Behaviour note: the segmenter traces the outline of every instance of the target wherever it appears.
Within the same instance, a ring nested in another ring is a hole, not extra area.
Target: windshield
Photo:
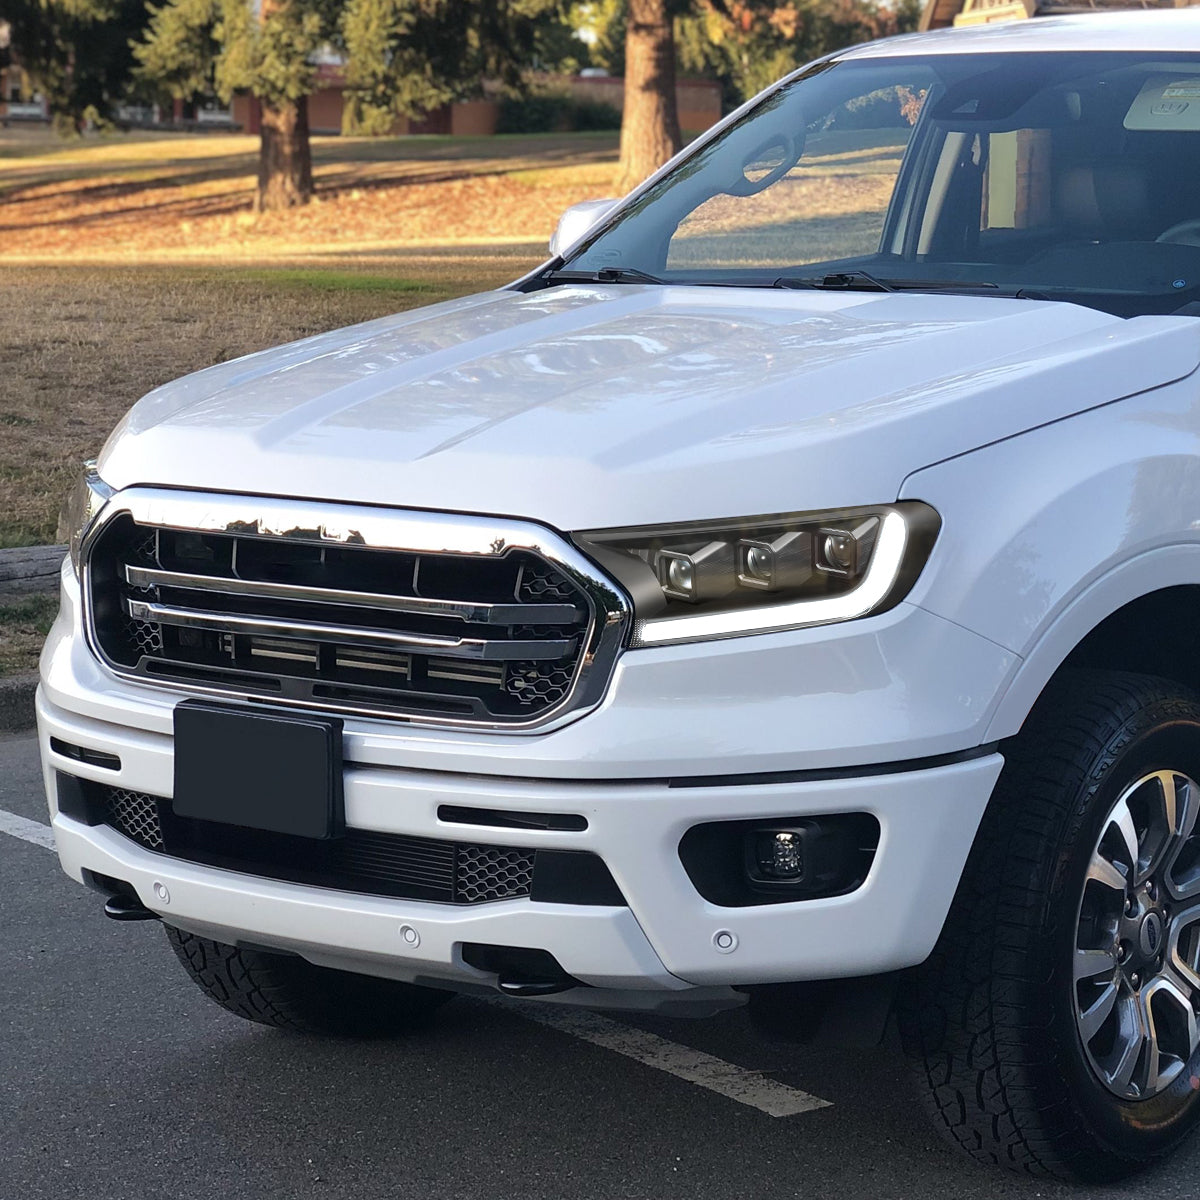
[[[671,283],[957,290],[1075,300],[1122,315],[1175,311],[1200,299],[1200,54],[1041,52],[903,56],[817,64],[761,99],[751,110],[606,223],[563,264],[564,272],[631,281],[635,271]]]

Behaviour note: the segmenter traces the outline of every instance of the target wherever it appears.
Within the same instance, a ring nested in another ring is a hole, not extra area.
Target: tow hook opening
[[[105,895],[104,912],[108,918],[119,921],[135,921],[160,920],[159,915],[146,907],[139,899],[133,885],[125,881],[85,869],[83,873],[85,883],[88,887]]]
[[[472,943],[462,943],[461,956],[464,964],[497,976],[496,987],[503,994],[516,997],[534,997],[550,995],[588,986],[565,971],[551,953],[543,949]]]

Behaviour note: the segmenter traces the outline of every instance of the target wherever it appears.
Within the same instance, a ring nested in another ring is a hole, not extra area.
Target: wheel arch
[[[1188,544],[1163,547],[1143,553],[1121,564],[1091,584],[1049,623],[1026,653],[999,700],[983,740],[992,743],[1017,734],[1041,693],[1061,670],[1079,667],[1128,671],[1157,675],[1200,690],[1200,546]]]

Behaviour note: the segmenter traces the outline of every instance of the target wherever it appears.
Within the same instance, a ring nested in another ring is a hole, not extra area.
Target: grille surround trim
[[[259,698],[260,693],[193,680],[162,679],[130,669],[106,656],[96,630],[90,578],[91,551],[115,518],[128,515],[137,525],[180,532],[195,532],[426,555],[476,556],[496,560],[516,550],[533,555],[563,574],[584,594],[590,609],[573,679],[563,697],[530,719],[492,720],[441,713],[403,712],[356,703],[271,695],[272,704],[370,717],[401,724],[520,733],[544,732],[578,719],[599,704],[607,690],[619,653],[627,642],[632,622],[632,603],[619,586],[561,536],[546,527],[516,519],[449,514],[332,502],[328,503],[222,493],[204,493],[138,485],[115,493],[91,524],[80,550],[79,567],[85,636],[91,651],[113,677],[178,694],[206,694],[246,700]]]

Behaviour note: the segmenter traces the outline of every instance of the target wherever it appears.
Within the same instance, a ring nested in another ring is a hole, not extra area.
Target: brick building
[[[435,110],[420,120],[397,118],[392,132],[398,134],[436,134],[487,136],[495,133],[500,107],[499,99],[484,98],[452,103]],[[341,133],[344,104],[344,73],[341,62],[331,57],[317,65],[317,88],[308,100],[309,125],[313,133],[332,134]],[[680,78],[676,88],[681,127],[692,133],[702,132],[721,118],[722,111],[720,86],[715,81]],[[566,92],[576,99],[607,104],[620,112],[623,106],[623,79],[619,77],[574,76],[543,81],[546,86]],[[232,107],[232,119],[248,132],[258,132],[261,120],[261,108],[253,96],[235,96]]]

